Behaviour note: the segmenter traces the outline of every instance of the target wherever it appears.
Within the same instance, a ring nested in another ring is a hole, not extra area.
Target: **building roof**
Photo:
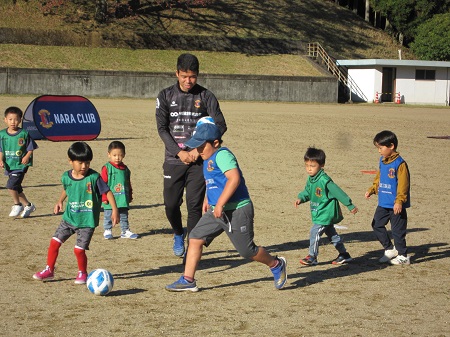
[[[444,61],[433,61],[411,60],[389,59],[362,59],[358,60],[336,60],[336,64],[341,66],[352,67],[358,67],[365,66],[363,67],[374,66],[406,66],[423,67],[446,68],[450,68],[450,62]]]

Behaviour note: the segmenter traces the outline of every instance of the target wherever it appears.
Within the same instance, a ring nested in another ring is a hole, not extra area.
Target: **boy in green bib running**
[[[6,186],[14,202],[9,217],[15,217],[19,216],[23,218],[29,217],[36,209],[35,205],[29,202],[23,191],[22,183],[26,173],[33,163],[33,151],[38,147],[27,131],[20,127],[22,121],[23,113],[21,109],[17,107],[10,107],[5,110],[5,123],[8,127],[0,132],[0,168],[5,168],[5,175],[9,176]]]
[[[89,145],[84,142],[75,142],[70,147],[68,151],[69,162],[73,168],[63,173],[62,180],[63,190],[59,199],[54,208],[54,214],[58,214],[60,211],[64,210],[63,217],[55,233],[50,242],[47,258],[47,267],[42,271],[34,274],[32,278],[43,281],[53,279],[55,266],[59,251],[60,246],[73,234],[77,234],[76,244],[74,250],[78,265],[78,273],[74,284],[85,284],[87,280],[87,257],[85,251],[89,249],[89,245],[94,232],[99,223],[99,218],[102,200],[102,195],[106,194],[108,201],[112,208],[112,213],[111,218],[114,225],[118,223],[119,215],[114,196],[105,182],[101,179],[100,174],[90,168],[90,163],[93,157],[93,153]],[[67,203],[65,209],[63,203],[67,198]]]

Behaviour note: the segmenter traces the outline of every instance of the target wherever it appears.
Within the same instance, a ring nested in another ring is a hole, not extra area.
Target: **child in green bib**
[[[17,107],[10,107],[5,110],[5,123],[8,127],[0,131],[0,168],[4,169],[8,179],[6,186],[14,202],[9,217],[15,217],[19,216],[23,218],[29,217],[31,213],[35,211],[36,207],[33,203],[29,202],[23,191],[22,183],[29,167],[33,165],[33,151],[38,147],[27,131],[20,127],[22,121],[23,113],[21,109]]]
[[[103,180],[107,183],[114,196],[119,212],[121,231],[121,238],[128,239],[137,239],[138,235],[130,231],[128,217],[129,205],[132,200],[132,189],[130,177],[131,173],[128,167],[123,163],[123,159],[125,156],[125,145],[119,141],[112,141],[108,147],[108,152],[109,162],[102,167],[101,176]],[[104,220],[104,239],[113,239],[112,230],[112,223],[111,219],[112,209],[105,196],[103,196]]]
[[[90,168],[90,164],[93,157],[92,151],[89,145],[84,142],[75,142],[70,147],[68,151],[69,162],[72,167],[72,169],[63,173],[62,180],[63,190],[59,199],[54,208],[54,215],[64,210],[61,222],[52,238],[48,249],[47,262],[46,268],[42,271],[34,274],[32,278],[43,281],[53,279],[56,261],[58,256],[61,245],[73,234],[77,234],[76,243],[74,250],[78,266],[78,273],[74,284],[85,284],[87,280],[87,257],[85,251],[88,250],[94,232],[99,223],[99,218],[102,200],[102,195],[106,195],[108,201],[112,208],[112,221],[114,225],[118,223],[119,215],[114,197],[108,186],[101,178],[99,173]],[[66,207],[62,205],[67,198]]]

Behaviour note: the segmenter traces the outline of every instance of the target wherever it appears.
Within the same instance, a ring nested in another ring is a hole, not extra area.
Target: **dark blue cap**
[[[221,140],[221,132],[215,124],[209,123],[203,123],[197,127],[191,139],[190,139],[184,144],[190,148],[196,148],[202,145],[208,141]]]

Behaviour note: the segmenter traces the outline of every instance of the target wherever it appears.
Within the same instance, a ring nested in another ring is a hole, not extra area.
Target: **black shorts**
[[[7,189],[17,191],[19,194],[23,192],[22,183],[24,179],[26,171],[27,170],[20,172],[15,172],[9,173],[8,178],[9,176],[6,186]]]

